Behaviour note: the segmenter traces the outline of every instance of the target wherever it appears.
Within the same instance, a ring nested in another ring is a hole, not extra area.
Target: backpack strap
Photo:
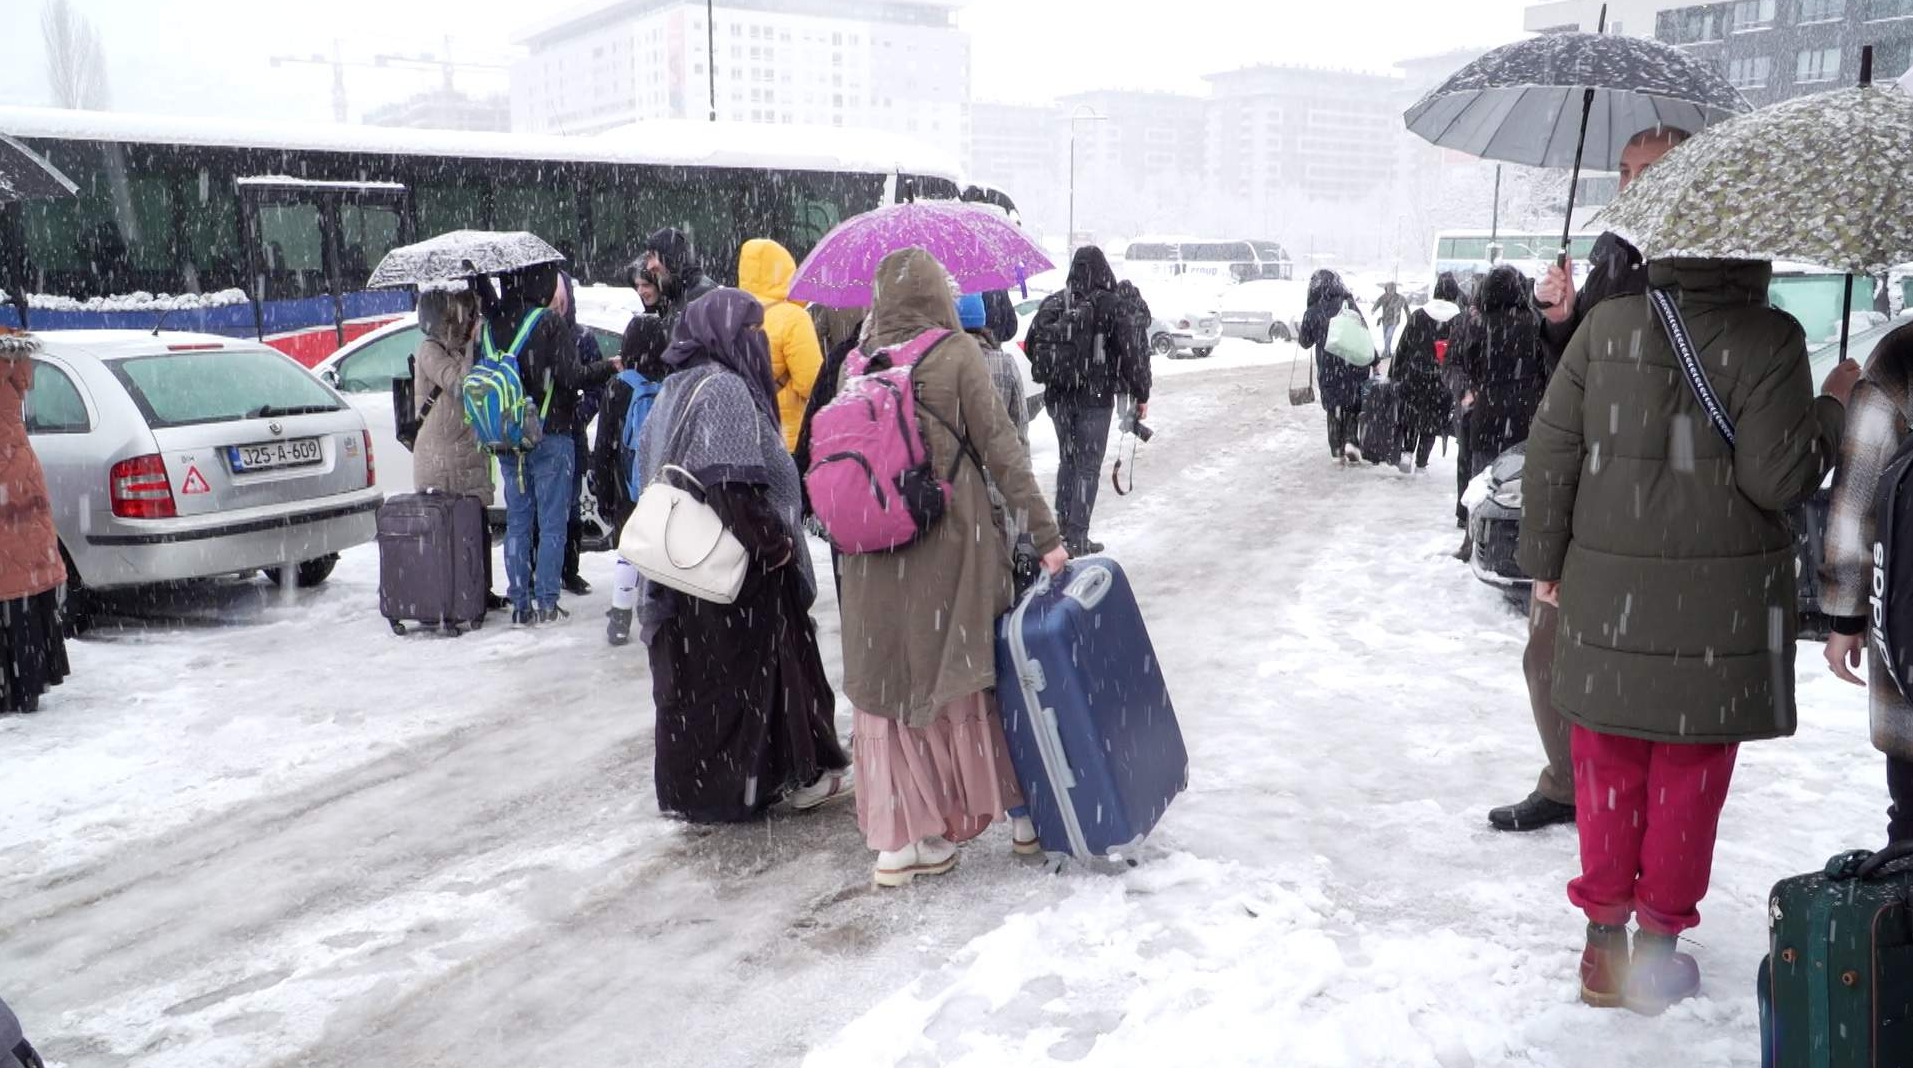
[[[1650,289],[1649,300],[1670,340],[1681,370],[1690,388],[1713,426],[1732,451],[1737,445],[1736,428],[1723,403],[1711,384],[1676,304],[1667,289]]]

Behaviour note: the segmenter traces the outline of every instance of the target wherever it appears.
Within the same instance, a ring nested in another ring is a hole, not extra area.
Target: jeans
[[[1384,323],[1383,327],[1384,337],[1384,354],[1393,357],[1393,342],[1399,327],[1398,323]]]
[[[1106,452],[1114,411],[1114,403],[1089,401],[1060,397],[1047,403],[1059,440],[1060,459],[1057,476],[1056,509],[1057,522],[1067,546],[1079,550],[1089,539],[1090,523],[1100,486],[1101,466]]]
[[[557,607],[563,569],[567,521],[574,466],[574,440],[566,436],[547,437],[527,453],[500,458],[507,511],[506,562],[509,583],[508,598],[516,612],[528,612],[534,603],[543,610]],[[536,579],[533,566],[534,529],[537,533]]]

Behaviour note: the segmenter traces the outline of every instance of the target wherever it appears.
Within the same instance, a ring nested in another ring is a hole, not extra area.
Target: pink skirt
[[[984,690],[951,703],[930,726],[919,729],[857,710],[854,717],[855,794],[859,826],[870,848],[880,852],[897,851],[918,840],[939,836],[958,843],[973,839],[1010,809],[1024,804],[1011,763],[993,693]]]

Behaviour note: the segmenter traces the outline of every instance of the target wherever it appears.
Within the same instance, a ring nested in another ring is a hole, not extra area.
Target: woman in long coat
[[[1528,279],[1512,266],[1499,265],[1484,278],[1477,292],[1477,312],[1451,344],[1451,362],[1459,362],[1467,381],[1467,393],[1461,404],[1468,411],[1472,464],[1477,470],[1490,466],[1500,454],[1528,439],[1530,429],[1549,384],[1549,372],[1541,335],[1541,319],[1531,302],[1532,287]]]
[[[413,449],[414,486],[419,491],[433,490],[478,497],[488,508],[495,501],[491,463],[463,418],[462,383],[473,367],[472,345],[480,320],[478,297],[474,292],[434,291],[422,292],[418,305],[419,324],[424,338],[415,355],[415,406],[424,414]],[[493,591],[492,558],[485,557],[485,576],[489,609],[503,609],[509,604]]]
[[[1022,806],[994,699],[996,621],[1013,603],[1011,554],[994,520],[986,476],[968,463],[957,469],[947,515],[914,544],[898,552],[844,557],[842,586],[845,692],[854,704],[858,819],[868,844],[878,855],[874,879],[882,886],[902,885],[918,875],[943,874],[956,864],[956,844],[975,837],[1006,812]],[[949,333],[915,368],[913,378],[935,469],[948,475],[962,450],[956,435],[931,413],[961,430],[1009,504],[1024,519],[1047,568],[1059,571],[1068,559],[1054,518],[974,339],[961,332],[949,276],[931,254],[915,248],[892,253],[879,267],[872,311],[861,348],[866,351],[905,344],[932,330]],[[1018,840],[1034,842],[1026,817],[1013,824]]]
[[[824,672],[809,611],[817,594],[801,520],[798,473],[782,438],[761,304],[745,292],[721,288],[691,303],[678,323],[664,361],[672,370],[640,436],[639,465],[648,485],[659,480],[667,464],[688,471],[726,527],[750,552],[748,575],[736,603],[721,605],[679,594],[646,579],[640,591],[639,619],[650,658],[656,714],[656,790],[661,811],[703,824],[748,821],[782,798],[803,810],[849,794],[849,761],[834,732],[835,699]]]
[[[35,379],[32,355],[40,346],[32,335],[0,327],[0,713],[36,711],[41,694],[70,673],[60,615],[59,587],[67,581],[44,474],[29,441],[23,417],[25,399]]]
[[[1330,270],[1318,270],[1311,279],[1307,293],[1308,308],[1299,326],[1298,341],[1300,348],[1314,350],[1320,384],[1320,402],[1327,415],[1327,434],[1331,457],[1345,463],[1360,462],[1361,456],[1356,444],[1363,390],[1372,376],[1372,367],[1356,366],[1329,352],[1327,348],[1329,330],[1333,320],[1347,309],[1361,317],[1359,306],[1338,275]]]

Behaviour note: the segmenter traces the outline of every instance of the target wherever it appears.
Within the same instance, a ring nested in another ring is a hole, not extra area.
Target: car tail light
[[[1178,328],[1181,330],[1189,330],[1191,327],[1191,322],[1187,319],[1181,319],[1178,324]]]
[[[146,455],[121,461],[111,466],[109,485],[112,512],[117,517],[142,519],[173,518],[178,514],[163,459],[158,455]]]
[[[373,443],[369,433],[369,429],[362,429],[362,441],[364,453],[367,489],[376,488],[376,470],[374,458]]]

